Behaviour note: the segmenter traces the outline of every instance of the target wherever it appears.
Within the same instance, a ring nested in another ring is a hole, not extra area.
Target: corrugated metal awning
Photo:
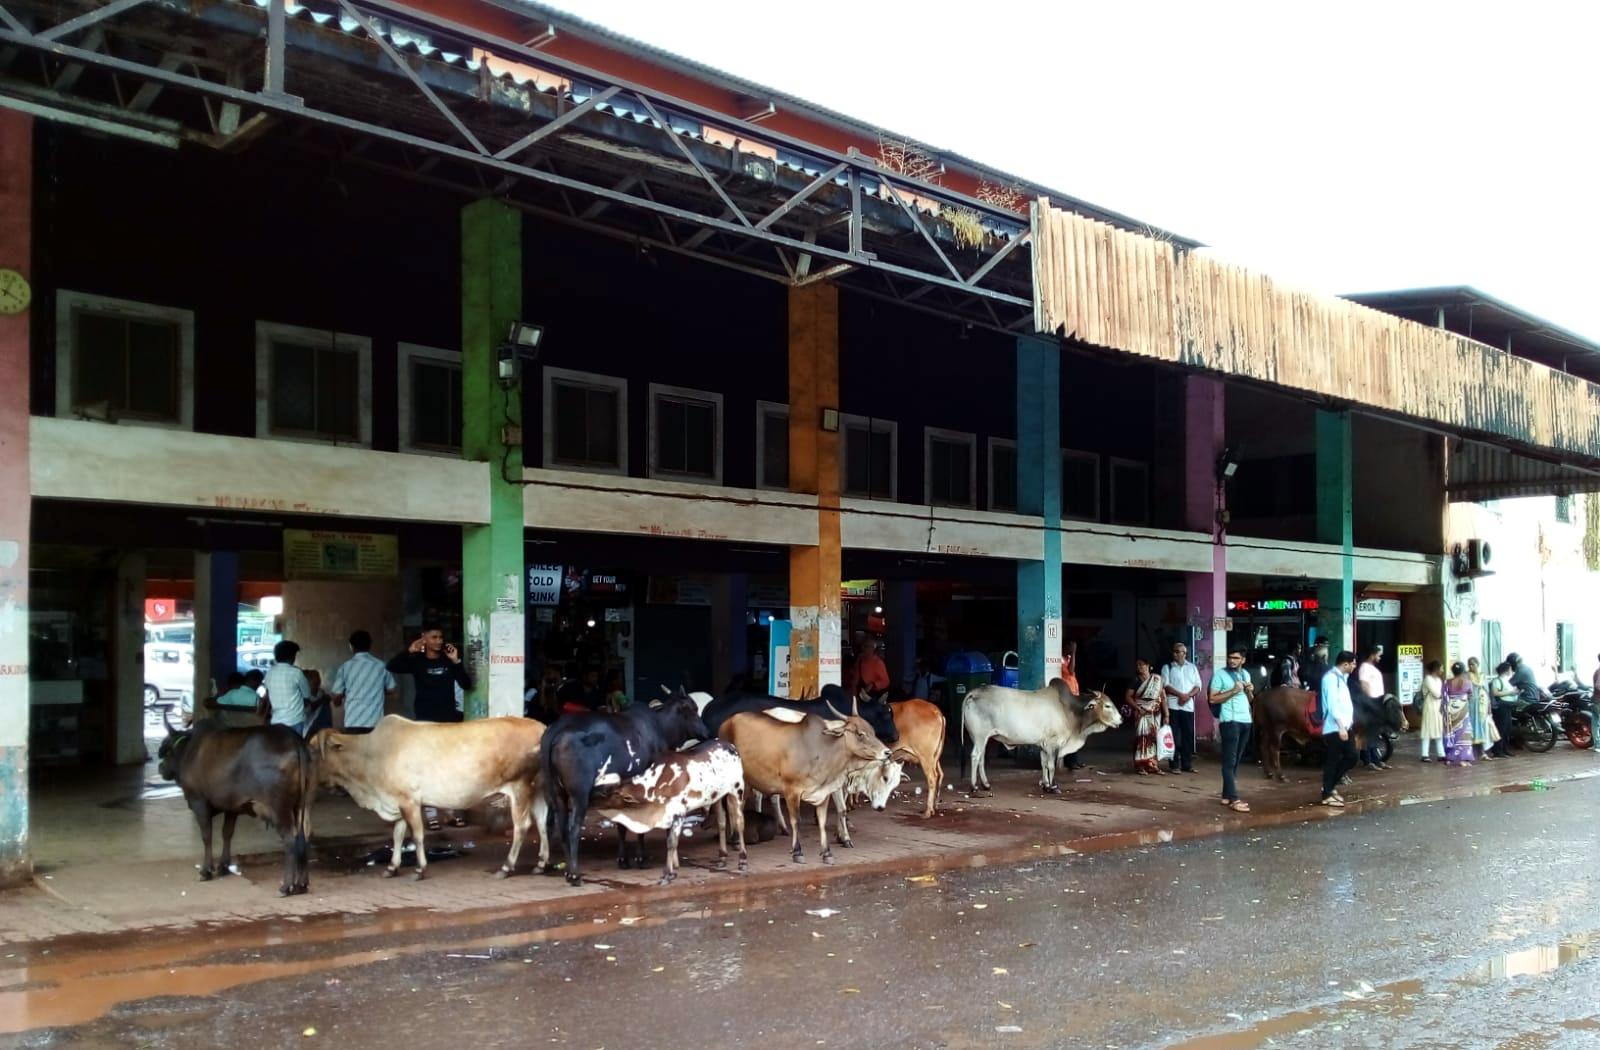
[[[1447,495],[1453,501],[1475,501],[1543,495],[1569,495],[1588,492],[1600,492],[1600,473],[1519,454],[1502,448],[1472,441],[1450,444],[1447,473]]]

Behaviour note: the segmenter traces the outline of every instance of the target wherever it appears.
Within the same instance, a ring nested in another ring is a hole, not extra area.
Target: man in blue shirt
[[[1250,703],[1253,692],[1253,686],[1248,672],[1243,669],[1245,655],[1242,648],[1231,648],[1226,655],[1226,667],[1216,669],[1212,675],[1209,691],[1209,702],[1219,706],[1220,758],[1222,769],[1222,803],[1237,812],[1249,812],[1249,806],[1238,797],[1236,786],[1236,770],[1249,739],[1252,722]]]
[[[1356,664],[1355,653],[1343,650],[1336,656],[1335,665],[1322,676],[1320,694],[1323,713],[1323,737],[1325,752],[1321,805],[1342,809],[1346,803],[1336,789],[1342,778],[1357,765],[1357,753],[1353,738],[1353,703],[1349,692],[1348,679]]]

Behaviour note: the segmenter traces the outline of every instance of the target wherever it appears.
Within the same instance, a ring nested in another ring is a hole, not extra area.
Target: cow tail
[[[308,748],[302,745],[298,755],[300,765],[299,776],[300,795],[302,802],[298,815],[293,846],[295,859],[303,872],[308,861],[309,842],[312,832],[312,810],[317,791],[317,784],[314,760]]]

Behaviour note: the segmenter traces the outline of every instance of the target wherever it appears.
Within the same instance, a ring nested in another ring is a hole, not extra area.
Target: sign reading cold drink
[[[528,590],[528,605],[558,605],[561,595],[563,576],[563,565],[532,565],[527,568]]]

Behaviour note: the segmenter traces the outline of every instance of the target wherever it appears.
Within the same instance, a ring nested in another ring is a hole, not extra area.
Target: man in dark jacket
[[[1331,668],[1328,658],[1329,652],[1327,642],[1319,640],[1313,647],[1311,658],[1302,665],[1302,687],[1312,690],[1320,690],[1323,678]]]
[[[459,653],[455,646],[444,641],[441,629],[436,625],[425,625],[419,637],[411,643],[406,652],[395,657],[387,665],[393,674],[408,674],[413,676],[415,687],[414,717],[416,721],[435,722],[458,722],[463,720],[462,713],[456,709],[454,688],[458,683],[464,691],[472,688],[471,678],[461,662]]]

